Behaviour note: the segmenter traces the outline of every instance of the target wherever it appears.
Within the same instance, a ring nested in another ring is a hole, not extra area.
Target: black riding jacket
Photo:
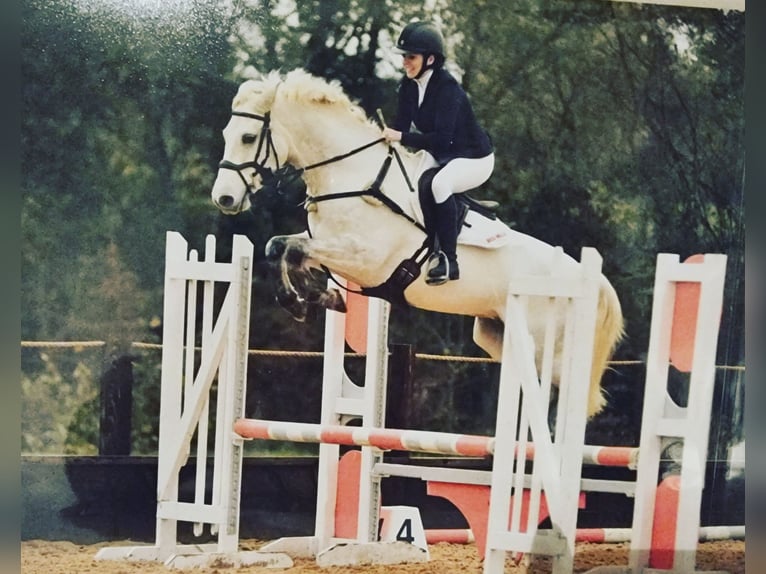
[[[424,149],[433,155],[439,164],[444,165],[457,157],[474,158],[484,157],[494,151],[489,135],[477,122],[470,102],[466,93],[456,80],[447,70],[435,69],[427,85],[422,103],[418,108],[418,86],[415,81],[404,77],[400,84],[398,92],[398,111],[393,127],[402,133],[402,145],[417,149]],[[413,124],[417,131],[412,131]]]

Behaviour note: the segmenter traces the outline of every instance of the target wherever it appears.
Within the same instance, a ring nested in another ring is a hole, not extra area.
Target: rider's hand
[[[396,142],[401,141],[402,132],[389,128],[384,128],[382,132],[382,137],[386,139],[389,142]]]

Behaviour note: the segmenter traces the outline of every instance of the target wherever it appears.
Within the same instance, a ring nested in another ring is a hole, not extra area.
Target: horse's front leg
[[[291,283],[280,280],[276,286],[276,299],[279,305],[289,313],[296,320],[301,322],[305,321],[309,313],[308,304],[305,298],[299,295],[296,289]],[[280,276],[282,274],[280,269]]]
[[[273,237],[268,243],[265,250],[267,259],[279,272],[280,281],[277,287],[277,299],[281,306],[290,312],[296,320],[304,321],[309,315],[313,316],[318,309],[329,309],[341,312],[346,312],[345,302],[340,292],[334,288],[330,289],[326,288],[326,278],[323,272],[321,274],[316,272],[316,266],[305,248],[313,241],[305,234]]]
[[[299,234],[272,237],[267,244],[265,250],[267,260],[274,262],[285,259],[292,267],[315,268],[325,267],[342,274],[363,275],[379,272],[379,264],[377,254],[369,242],[364,242],[354,237],[346,236],[323,239],[309,237],[307,231]]]

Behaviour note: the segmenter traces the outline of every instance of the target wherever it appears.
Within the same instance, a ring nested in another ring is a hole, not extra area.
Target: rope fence
[[[56,348],[98,348],[106,346],[106,341],[25,341],[21,340],[21,348],[51,349]],[[486,357],[480,357],[430,354],[426,353],[415,353],[414,358],[427,361],[478,363],[492,363],[499,364],[499,361]],[[248,354],[252,356],[262,356],[300,358],[322,358],[324,353],[320,351],[302,351],[255,349],[249,349]],[[136,349],[151,350],[161,350],[163,346],[161,343],[132,342],[131,347]],[[614,360],[607,363],[611,366],[625,366],[646,364],[641,360]],[[716,369],[745,372],[745,365],[716,365]],[[345,356],[349,358],[364,358],[366,353],[346,353]],[[200,351],[200,346],[195,348]]]

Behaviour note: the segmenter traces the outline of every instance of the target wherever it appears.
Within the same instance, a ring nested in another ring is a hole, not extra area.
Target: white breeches
[[[488,180],[494,168],[494,152],[482,158],[457,158],[449,162],[437,173],[432,182],[432,190],[436,203],[442,203],[455,193],[460,193],[478,187]]]

